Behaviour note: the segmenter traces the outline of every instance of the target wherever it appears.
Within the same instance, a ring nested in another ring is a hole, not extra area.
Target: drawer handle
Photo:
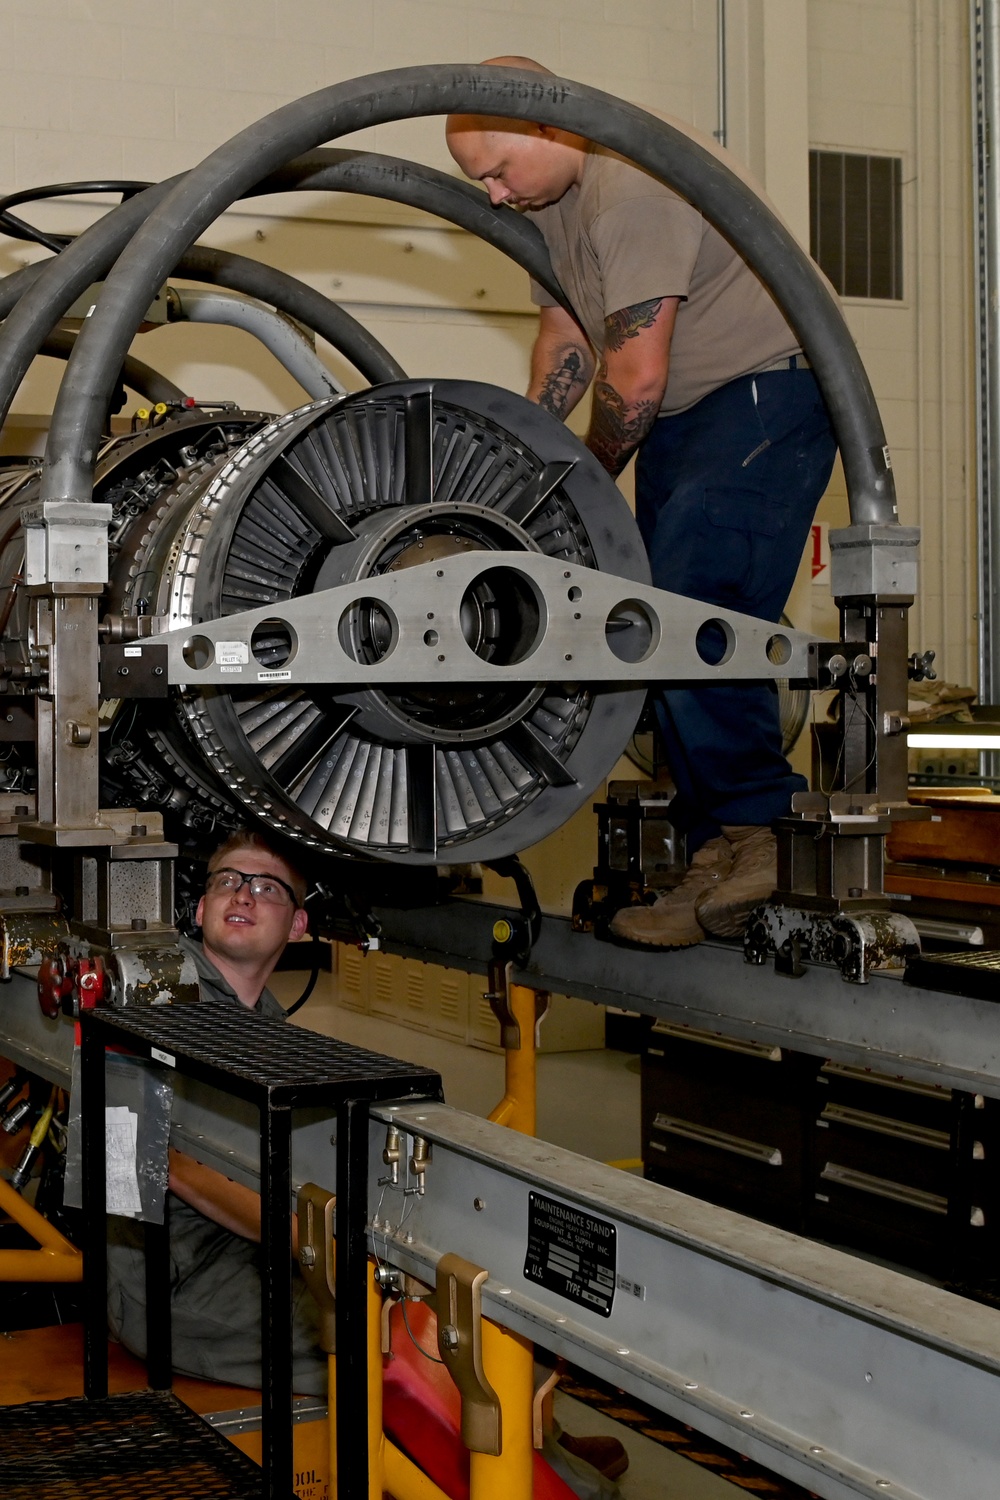
[[[717,1033],[658,1020],[652,1030],[651,1036],[664,1036],[672,1039],[755,1057],[762,1060],[780,1062],[783,1056],[781,1047],[737,1038],[722,1036]],[[660,1052],[654,1055],[664,1055]]]
[[[944,1105],[948,1104],[951,1094],[940,1085],[928,1084],[867,1070],[862,1066],[827,1061],[823,1066],[819,1081],[827,1083],[830,1076],[864,1084],[870,1088],[894,1089],[931,1098]]]
[[[914,1144],[946,1151],[950,1149],[950,1138],[948,1132],[856,1109],[836,1103],[828,1103],[823,1109],[819,1122],[829,1122],[887,1136]]]
[[[755,1142],[704,1126],[658,1113],[653,1121],[653,1129],[665,1134],[682,1138],[707,1146],[761,1162],[767,1165],[779,1167],[783,1165],[782,1153],[779,1148]],[[666,1151],[666,1146],[651,1140],[649,1146],[661,1151]]]
[[[928,1212],[943,1215],[947,1213],[947,1199],[939,1195],[841,1166],[837,1163],[827,1162],[821,1173],[821,1178],[837,1185],[891,1201],[898,1202]]]

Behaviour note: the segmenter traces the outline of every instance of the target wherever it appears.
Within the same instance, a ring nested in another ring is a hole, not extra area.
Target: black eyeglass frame
[[[215,877],[224,874],[235,874],[241,878],[236,888],[225,893],[232,895],[237,894],[245,884],[249,889],[253,900],[267,900],[253,892],[252,882],[258,880],[270,882],[283,888],[291,900],[293,908],[298,909],[300,905],[295,892],[289,884],[273,874],[262,872],[247,873],[232,867],[224,866],[209,872],[206,878],[206,892],[208,892]]]

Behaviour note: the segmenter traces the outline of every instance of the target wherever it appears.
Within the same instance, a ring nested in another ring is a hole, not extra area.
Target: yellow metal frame
[[[534,1440],[533,1424],[534,1360],[532,1343],[488,1320],[482,1319],[482,1353],[484,1374],[500,1400],[502,1441],[499,1455],[470,1452],[470,1500],[530,1500],[533,1492]],[[369,1500],[381,1500],[384,1492],[399,1500],[447,1500],[443,1491],[385,1437],[382,1427],[381,1294],[372,1274],[369,1279],[368,1326],[369,1370]],[[536,992],[526,986],[510,985],[507,1005],[520,1034],[520,1047],[505,1049],[505,1093],[488,1119],[526,1135],[535,1135],[537,1118]],[[331,1474],[335,1473],[335,1433],[331,1422]]]
[[[0,1250],[0,1282],[74,1283],[82,1281],[83,1269],[82,1254],[47,1220],[30,1205],[4,1180],[0,1177],[0,1209],[37,1241],[38,1248],[34,1250],[16,1249]]]
[[[534,1463],[532,1409],[534,1362],[532,1344],[485,1318],[482,1322],[484,1372],[501,1402],[502,1448],[498,1455],[470,1452],[470,1500],[532,1500]],[[373,1263],[369,1265],[368,1308],[369,1500],[382,1500],[387,1493],[395,1500],[449,1500],[445,1493],[383,1434],[381,1322],[382,1298]],[[330,1494],[336,1473],[335,1398],[335,1357],[330,1357]]]
[[[516,984],[509,987],[508,1006],[520,1032],[520,1048],[505,1048],[505,1095],[488,1117],[491,1122],[500,1124],[527,1135],[535,1135],[537,1110],[536,991]]]

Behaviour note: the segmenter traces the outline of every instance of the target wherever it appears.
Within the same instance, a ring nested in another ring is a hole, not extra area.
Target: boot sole
[[[661,938],[652,935],[640,937],[621,934],[609,929],[616,942],[632,947],[654,947],[669,950],[694,946],[705,940],[705,931],[699,931],[697,935],[681,937]]]
[[[699,918],[706,932],[711,935],[726,938],[740,938],[744,936],[749,915],[768,897],[764,896],[739,902],[730,907],[699,913]]]

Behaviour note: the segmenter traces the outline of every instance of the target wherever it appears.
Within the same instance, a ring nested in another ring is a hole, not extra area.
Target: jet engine
[[[477,552],[530,553],[647,582],[646,558],[628,507],[594,460],[563,426],[518,396],[472,383],[409,381],[317,402],[276,418],[225,408],[168,410],[158,422],[108,444],[98,464],[93,499],[111,505],[109,581],[100,628],[106,645],[137,640],[148,631],[174,630],[443,559]],[[362,689],[282,681],[292,646],[287,627],[277,620],[259,624],[249,644],[260,679],[252,685],[173,687],[166,696],[134,697],[127,656],[106,653],[101,671],[101,805],[157,810],[191,828],[260,818],[312,847],[399,861],[452,863],[501,857],[534,842],[562,823],[612,767],[635,725],[644,698],[641,684],[598,693],[580,682],[533,682],[529,664],[518,682],[427,687],[402,682]],[[33,640],[24,578],[23,508],[37,501],[39,471],[30,466],[8,469],[0,496],[4,693],[22,716],[48,670]],[[461,601],[462,635],[479,659],[505,667],[527,659],[543,602],[510,567],[497,566],[472,584]],[[392,624],[377,600],[361,600],[341,623],[341,641],[355,662],[378,664],[390,648]],[[32,786],[34,744],[18,741],[2,773],[8,791]],[[426,613],[430,640],[436,611],[430,570]]]

